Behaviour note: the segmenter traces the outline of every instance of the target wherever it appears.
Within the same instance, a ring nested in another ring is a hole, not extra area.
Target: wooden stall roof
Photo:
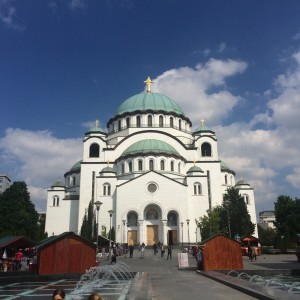
[[[29,248],[35,246],[36,243],[29,239],[23,236],[5,236],[0,239],[0,249],[3,248],[8,247],[6,246],[12,245],[17,248]]]
[[[51,236],[43,240],[37,244],[36,248],[39,250],[49,246],[59,241],[60,240],[70,237],[77,239],[86,244],[95,248],[96,248],[96,245],[88,240],[78,235],[73,232],[65,232],[61,234],[56,236]]]
[[[260,240],[254,236],[250,235],[245,235],[247,236],[244,236],[240,239],[243,241],[256,241],[256,242]]]

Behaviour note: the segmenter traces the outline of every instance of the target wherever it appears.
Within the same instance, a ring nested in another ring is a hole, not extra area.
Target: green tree
[[[288,236],[293,242],[297,233],[300,233],[300,199],[293,200],[290,196],[280,195],[275,203],[275,224],[279,237],[285,237],[285,245],[289,245],[286,240]],[[280,238],[277,239],[280,240]]]
[[[223,205],[221,211],[221,218],[220,227],[221,229],[226,228],[229,234],[229,223],[230,225],[231,233],[231,237],[233,237],[237,234],[241,236],[248,235],[253,235],[255,228],[255,224],[251,222],[251,218],[247,209],[247,207],[243,197],[239,193],[239,192],[236,188],[232,187],[233,188],[228,188],[224,196],[224,200]]]
[[[275,229],[271,228],[264,228],[258,224],[258,236],[260,241],[263,246],[274,246],[276,237],[277,234]]]
[[[34,204],[31,202],[29,193],[25,182],[14,182],[5,192],[0,195],[0,236],[13,235],[18,235],[25,236],[33,240],[37,240],[39,235],[38,230],[38,213],[36,212]]]
[[[97,237],[97,226],[94,213],[94,210],[93,205],[91,200],[87,209],[86,209],[82,224],[81,229],[80,235],[85,238],[91,241],[96,241]]]

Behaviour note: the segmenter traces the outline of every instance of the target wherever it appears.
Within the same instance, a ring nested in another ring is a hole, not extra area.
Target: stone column
[[[122,232],[123,230],[122,236],[123,234],[123,243],[128,243],[127,229],[126,220],[122,220],[123,225]]]
[[[144,220],[138,220],[138,240],[137,242],[141,244],[144,242],[146,244],[144,241],[144,231],[143,224]]]
[[[161,220],[162,222],[162,241],[161,241],[165,246],[167,243],[167,230],[166,228],[167,224],[167,220]]]

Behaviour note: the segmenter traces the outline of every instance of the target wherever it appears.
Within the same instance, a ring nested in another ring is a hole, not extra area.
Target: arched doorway
[[[167,216],[167,225],[169,228],[167,235],[167,243],[170,245],[174,245],[178,244],[178,232],[177,228],[178,224],[178,216],[177,212],[173,211],[170,211]]]
[[[144,214],[144,218],[146,222],[146,244],[147,246],[151,246],[155,243],[157,244],[159,241],[159,228],[161,216],[161,212],[159,208],[159,207],[152,205],[146,208]]]
[[[132,211],[128,213],[127,218],[127,227],[128,225],[127,237],[128,245],[137,245],[137,228],[138,216],[136,212]]]

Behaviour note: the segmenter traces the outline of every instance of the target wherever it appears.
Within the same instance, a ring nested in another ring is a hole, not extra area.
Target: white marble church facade
[[[165,243],[198,242],[201,238],[199,230],[197,232],[195,219],[207,214],[207,210],[222,204],[223,195],[228,187],[235,186],[244,197],[252,222],[256,224],[256,214],[253,188],[244,180],[236,182],[235,173],[218,156],[218,144],[215,132],[205,126],[203,121],[198,129],[192,131],[192,123],[175,101],[161,94],[152,93],[150,89],[151,82],[147,81],[147,92],[132,96],[122,103],[108,123],[106,132],[97,126],[91,129],[85,134],[83,142],[83,158],[65,173],[65,182],[55,182],[48,191],[47,202],[46,232],[50,235],[56,235],[66,231],[80,232],[83,218],[90,201],[102,203],[99,212],[99,234],[104,225],[108,233],[110,226],[115,228],[116,241],[122,243],[144,243],[149,246],[158,241]],[[110,218],[109,210],[113,211]]]

